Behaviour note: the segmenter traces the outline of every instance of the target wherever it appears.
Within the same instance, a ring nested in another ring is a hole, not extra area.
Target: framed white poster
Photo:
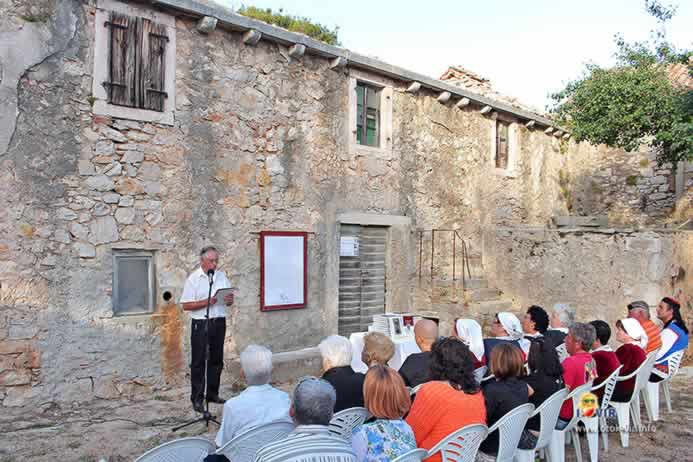
[[[261,283],[260,295],[261,299],[261,311],[304,308],[306,304],[307,288],[306,282],[307,278],[307,233],[303,232],[262,231],[260,235]]]

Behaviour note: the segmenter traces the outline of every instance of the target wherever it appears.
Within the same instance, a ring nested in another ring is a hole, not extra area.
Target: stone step
[[[510,301],[502,300],[494,300],[492,301],[482,301],[469,303],[469,310],[481,314],[494,314],[501,311],[512,311],[512,304]]]
[[[464,280],[464,286],[465,290],[482,289],[488,287],[488,280],[485,278],[472,278]]]
[[[491,301],[497,300],[500,296],[502,292],[496,288],[479,288],[477,289],[465,289],[464,293],[464,297],[466,301],[470,302]]]

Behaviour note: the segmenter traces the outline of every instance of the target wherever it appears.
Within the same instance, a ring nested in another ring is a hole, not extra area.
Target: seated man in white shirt
[[[305,377],[299,381],[294,390],[290,413],[297,427],[286,438],[266,445],[257,453],[254,462],[277,462],[286,460],[300,454],[305,454],[308,450],[314,457],[323,454],[329,454],[333,462],[356,462],[356,456],[352,451],[350,443],[345,439],[330,434],[328,425],[333,415],[333,411],[336,399],[336,393],[334,387],[327,381],[314,377]]]
[[[292,422],[289,414],[290,398],[288,394],[269,385],[272,371],[272,352],[267,348],[256,345],[249,345],[240,354],[241,373],[249,386],[236,397],[229,400],[224,404],[222,420],[215,442],[220,447],[243,432],[254,427],[278,421]]]

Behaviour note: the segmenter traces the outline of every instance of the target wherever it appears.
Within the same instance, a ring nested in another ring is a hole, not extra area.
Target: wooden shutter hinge
[[[105,27],[113,27],[115,28],[127,30],[129,26],[125,25],[119,24],[108,21],[107,21],[103,23]]]
[[[152,36],[165,40],[167,42],[169,41],[169,37],[166,35],[150,32],[149,35]]]
[[[152,88],[147,88],[146,91],[148,91],[156,93],[161,94],[166,98],[168,98],[168,93],[165,91],[160,90]]]
[[[106,81],[102,82],[102,84],[104,87],[115,86],[125,88],[127,88],[127,85],[121,83]]]

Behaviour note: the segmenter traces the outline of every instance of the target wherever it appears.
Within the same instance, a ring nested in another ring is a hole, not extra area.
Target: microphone
[[[209,280],[210,284],[214,283],[213,282],[213,278],[215,271],[214,269],[209,269],[207,272],[207,273]]]

